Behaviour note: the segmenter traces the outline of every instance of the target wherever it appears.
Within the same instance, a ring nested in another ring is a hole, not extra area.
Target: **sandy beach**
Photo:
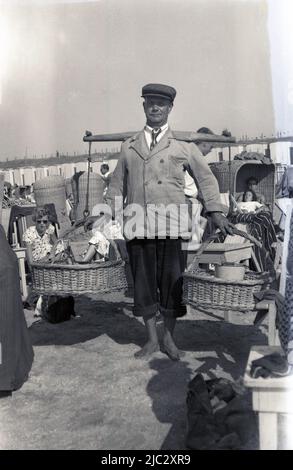
[[[132,299],[119,293],[96,297],[81,297],[76,300],[76,313],[81,316],[67,322],[52,324],[34,319],[32,310],[25,311],[27,321],[34,346],[35,358],[30,378],[20,390],[0,403],[0,449],[48,449],[137,450],[158,449],[179,450],[185,449],[186,427],[186,399],[188,382],[199,372],[206,379],[221,377],[237,381],[243,374],[251,345],[267,344],[267,328],[265,324],[258,328],[252,325],[254,315],[234,312],[231,324],[190,309],[186,317],[177,322],[176,337],[178,346],[187,353],[180,362],[173,362],[161,352],[156,352],[149,361],[135,359],[134,354],[145,342],[144,324],[132,315]],[[257,433],[246,444],[246,448],[258,448]]]

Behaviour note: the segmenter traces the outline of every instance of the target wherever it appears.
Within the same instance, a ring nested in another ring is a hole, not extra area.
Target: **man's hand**
[[[220,229],[220,230],[225,236],[234,234],[234,225],[228,221],[228,219],[220,212],[213,212],[210,214],[213,222],[216,227]]]

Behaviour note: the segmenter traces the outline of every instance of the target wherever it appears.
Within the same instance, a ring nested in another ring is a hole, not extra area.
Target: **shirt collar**
[[[161,131],[161,133],[167,131],[167,130],[169,126],[167,122],[166,124],[160,127]],[[151,134],[153,129],[153,128],[147,125],[146,125],[144,129],[147,132]]]

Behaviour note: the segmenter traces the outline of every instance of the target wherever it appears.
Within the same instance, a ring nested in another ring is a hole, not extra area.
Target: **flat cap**
[[[173,102],[175,98],[176,94],[176,90],[172,87],[167,85],[161,84],[146,84],[142,89],[142,97],[151,96],[159,96],[168,99]]]

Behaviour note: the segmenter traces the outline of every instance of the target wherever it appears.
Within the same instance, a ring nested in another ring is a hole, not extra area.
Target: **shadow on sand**
[[[202,320],[195,321],[191,320],[181,320],[178,324],[176,333],[177,343],[180,348],[188,353],[180,362],[172,362],[167,359],[154,358],[149,364],[156,372],[147,385],[147,392],[152,400],[152,409],[160,423],[169,423],[170,428],[161,445],[161,450],[181,450],[186,449],[185,444],[186,430],[187,432],[186,405],[187,389],[188,383],[196,374],[201,373],[206,380],[218,377],[224,377],[236,380],[243,376],[251,345],[267,344],[267,337],[254,326],[229,324],[225,322],[213,322]]]
[[[227,323],[223,321],[197,320],[190,316],[185,319],[179,319],[176,329],[176,340],[178,347],[187,353],[180,362],[173,362],[161,353],[157,353],[149,362],[149,367],[156,372],[146,385],[146,391],[152,401],[152,409],[159,423],[169,424],[169,430],[161,445],[161,449],[170,450],[185,450],[186,421],[186,399],[188,382],[198,373],[202,373],[207,380],[217,377],[224,377],[236,380],[243,374],[250,349],[252,345],[267,344],[267,336],[253,325],[243,325]],[[34,346],[51,345],[73,345],[86,342],[105,334],[119,345],[133,344],[141,347],[145,342],[145,329],[142,321],[132,316],[132,300],[125,297],[98,300],[83,296],[76,301],[76,313],[81,314],[80,318],[54,325],[46,322],[36,322],[31,325],[30,330]],[[161,335],[162,325],[159,321],[159,331]]]

